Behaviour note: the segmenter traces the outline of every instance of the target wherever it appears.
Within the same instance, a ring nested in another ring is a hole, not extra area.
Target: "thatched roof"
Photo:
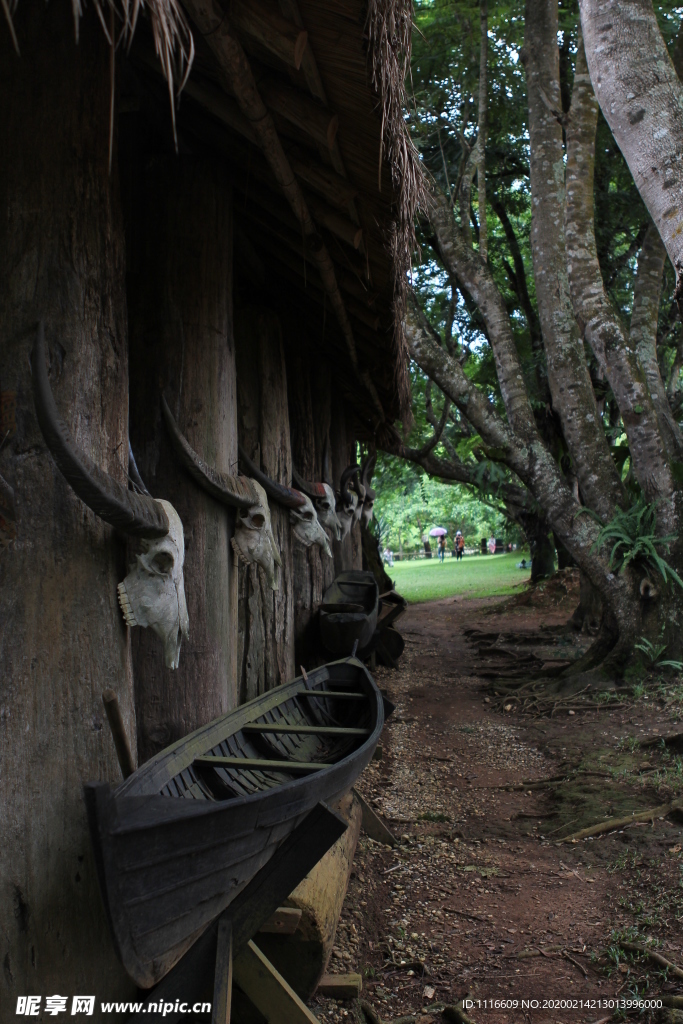
[[[354,396],[357,412],[371,434],[381,422],[410,416],[410,387],[402,321],[407,277],[413,245],[415,208],[424,202],[425,186],[418,156],[410,141],[403,118],[405,72],[410,51],[412,0],[333,0],[181,0],[127,0],[94,0],[103,27],[129,46],[140,10],[145,13],[128,56],[120,60],[119,96],[121,109],[134,102],[152,114],[162,108],[162,73],[171,89],[186,78],[185,89],[174,105],[179,151],[208,153],[222,160],[236,191],[236,268],[250,266],[263,288],[297,308],[304,320],[324,325],[319,345],[336,365],[341,386]],[[1,0],[9,19],[11,0]],[[72,0],[77,19],[82,0]],[[162,117],[172,124],[166,103]]]

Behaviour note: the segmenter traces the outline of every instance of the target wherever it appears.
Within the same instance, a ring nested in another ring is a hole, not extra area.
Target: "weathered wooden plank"
[[[318,1020],[251,940],[234,963],[234,980],[260,1012],[270,1021],[281,1021],[290,1024],[319,1024]]]
[[[396,838],[359,792],[354,787],[353,791],[360,802],[362,810],[362,828],[368,836],[376,841],[392,847],[397,846],[398,842]]]
[[[330,766],[326,763],[320,763],[285,761],[249,758],[232,757],[234,758],[203,756],[195,758],[194,764],[210,767],[228,767],[250,769],[248,768],[296,772],[317,771]]]
[[[214,990],[212,1010],[212,1024],[230,1024],[231,1017],[233,967],[232,942],[232,926],[228,916],[223,914],[218,923],[217,946],[214,981]]]
[[[251,723],[243,727],[243,732],[256,733],[285,733],[300,734],[366,736],[370,734],[372,730],[366,728],[327,726],[293,725],[282,723],[273,725],[257,723]]]
[[[298,697],[325,697],[339,699],[351,699],[355,700],[360,699],[366,700],[369,699],[369,695],[360,692],[356,693],[347,691],[319,690],[317,691],[313,690],[307,691],[305,690],[296,695]]]
[[[291,907],[279,907],[263,925],[259,928],[260,933],[265,933],[283,935],[291,935],[295,933],[301,920],[302,914],[302,909]]]
[[[322,977],[317,988],[317,993],[330,998],[341,999],[353,999],[358,997],[362,990],[362,979],[360,974],[354,973],[347,973],[349,974],[333,975],[327,974]]]

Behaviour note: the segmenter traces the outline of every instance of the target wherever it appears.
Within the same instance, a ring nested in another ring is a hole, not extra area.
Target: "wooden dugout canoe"
[[[330,653],[338,656],[350,654],[356,641],[360,652],[370,644],[377,624],[379,601],[378,587],[372,572],[350,570],[340,573],[325,592],[319,614],[322,644]]]
[[[126,970],[141,988],[150,988],[166,974],[202,932],[229,905],[312,808],[347,791],[371,759],[384,725],[384,699],[361,661],[348,659],[323,666],[230,712],[160,752],[114,790],[107,784],[86,785],[86,802],[102,892],[117,950]]]

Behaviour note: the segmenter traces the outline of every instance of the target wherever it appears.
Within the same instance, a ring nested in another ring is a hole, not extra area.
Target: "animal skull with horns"
[[[374,504],[376,496],[376,492],[371,486],[371,482],[377,459],[377,455],[376,451],[371,451],[362,464],[361,471],[361,484],[364,489],[364,497],[361,518],[364,526],[368,527],[373,516]]]
[[[334,491],[328,483],[309,482],[302,477],[293,469],[293,481],[301,492],[313,500],[320,524],[331,532],[336,540],[340,540],[342,536],[342,527],[336,512],[336,501]]]
[[[340,488],[337,499],[337,510],[342,528],[342,537],[344,538],[348,536],[356,517],[356,511],[358,504],[358,495],[348,487],[348,482],[354,475],[357,471],[357,467],[353,466],[348,468],[343,471],[340,482]]]
[[[233,543],[238,553],[245,561],[260,565],[264,570],[268,584],[273,591],[278,590],[275,565],[281,566],[281,559],[272,530],[270,512],[266,491],[257,480],[220,473],[207,466],[190,445],[178,427],[166,401],[162,395],[162,410],[173,447],[180,462],[201,488],[221,503],[238,508]]]
[[[151,628],[162,639],[166,666],[172,669],[178,668],[181,642],[189,637],[189,621],[184,588],[184,534],[181,520],[172,505],[166,501],[153,499],[147,492],[136,493],[127,489],[99,467],[75,443],[68,428],[59,415],[50,386],[46,366],[46,348],[44,326],[41,322],[31,357],[34,399],[38,421],[45,441],[58,468],[80,499],[103,520],[122,532],[142,539],[143,553],[138,556],[128,575],[118,586],[119,601],[127,624]]]
[[[321,547],[330,558],[332,555],[327,536],[320,523],[311,499],[307,495],[296,489],[287,487],[274,481],[259,469],[240,447],[239,452],[240,461],[251,476],[260,483],[269,497],[289,509],[290,522],[295,537],[307,547],[316,545]]]

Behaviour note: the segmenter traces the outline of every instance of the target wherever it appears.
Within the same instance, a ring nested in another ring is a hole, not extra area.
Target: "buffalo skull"
[[[259,565],[263,568],[268,584],[273,591],[278,589],[275,566],[282,564],[272,530],[270,511],[265,490],[257,481],[241,476],[232,476],[215,470],[208,466],[192,448],[178,427],[165,399],[162,396],[162,410],[173,448],[179,461],[200,487],[221,503],[236,508],[237,512],[233,545],[239,556],[248,562]]]
[[[293,481],[301,492],[312,500],[320,523],[336,540],[340,540],[342,536],[342,527],[336,512],[336,501],[334,492],[330,484],[319,482],[308,482],[293,469]]]
[[[44,326],[40,323],[31,358],[34,399],[37,417],[46,444],[58,468],[78,496],[103,520],[122,532],[142,539],[143,550],[129,574],[118,588],[119,600],[127,624],[151,628],[162,639],[166,666],[174,669],[178,667],[181,639],[189,636],[189,623],[184,588],[184,534],[181,521],[171,503],[154,499],[141,487],[142,493],[128,490],[94,463],[76,444],[67,426],[59,415],[50,386],[46,365],[46,348]]]

